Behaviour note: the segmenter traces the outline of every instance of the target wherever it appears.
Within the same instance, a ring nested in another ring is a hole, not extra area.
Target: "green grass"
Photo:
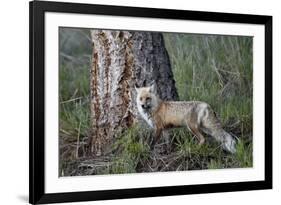
[[[135,125],[119,135],[113,146],[114,150],[112,159],[104,168],[97,171],[93,174],[118,174],[142,172],[147,172],[174,171],[210,169],[237,168],[248,167],[252,167],[252,145],[241,140],[238,142],[237,149],[237,153],[231,154],[225,152],[217,142],[210,142],[200,146],[195,138],[185,129],[174,129],[170,131],[170,142],[166,143],[160,140],[161,147],[160,144],[153,149],[150,148],[149,144],[151,133],[137,125]],[[163,147],[172,145],[169,152],[163,152]]]
[[[67,146],[60,151],[60,173],[64,172],[64,175],[111,174],[164,171],[233,168],[252,166],[252,108],[253,104],[252,93],[253,89],[252,80],[252,37],[246,37],[182,34],[169,34],[164,34],[165,44],[168,51],[180,100],[199,100],[209,103],[220,119],[225,130],[240,139],[237,145],[237,153],[231,155],[222,150],[219,144],[210,139],[206,136],[208,142],[199,147],[197,140],[184,128],[170,130],[167,143],[163,138],[153,151],[149,146],[152,135],[151,131],[137,125],[130,128],[119,134],[112,147],[112,153],[101,162],[102,159],[91,159],[96,161],[86,161],[79,153],[83,153],[85,141],[89,135],[90,125],[89,76],[90,60],[80,59],[85,55],[91,56],[89,47],[85,48],[86,43],[77,44],[76,38],[72,38],[61,46],[62,51],[70,49],[70,54],[74,57],[71,61],[67,59],[61,61],[59,78],[60,82],[59,90],[60,94],[60,135],[61,145],[70,143],[72,147],[76,147],[77,139],[81,143],[78,151],[74,148]],[[85,167],[77,169],[82,163],[86,163]],[[71,49],[71,42],[75,48]],[[78,47],[84,44],[84,48]],[[80,158],[77,158],[77,151]]]
[[[81,136],[85,136],[89,130],[90,122],[89,96],[89,79],[88,69],[83,67],[75,69],[70,69],[65,66],[61,66],[60,69],[60,107],[59,105],[60,111],[60,127],[62,132],[67,132],[71,134],[70,136],[76,137],[79,131]]]
[[[239,141],[237,147],[237,153],[233,154],[226,153],[218,143],[213,141],[214,140],[208,139],[211,141],[200,146],[195,138],[189,133],[184,129],[181,129],[173,131],[174,140],[174,144],[177,145],[175,149],[177,154],[181,160],[185,161],[185,170],[194,169],[212,169],[231,168],[252,167],[252,144],[247,143],[242,140]]]
[[[139,128],[141,127],[136,126],[132,126],[132,127],[119,134],[116,141],[113,146],[114,152],[113,162],[111,166],[110,167],[109,173],[113,174],[118,173],[133,173],[137,172],[138,165],[143,161],[145,161],[148,159],[149,155],[150,148],[146,141],[144,136],[150,132],[148,132]]]

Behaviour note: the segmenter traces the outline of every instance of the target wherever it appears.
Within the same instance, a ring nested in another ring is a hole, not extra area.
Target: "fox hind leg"
[[[187,126],[192,133],[193,134],[195,135],[199,142],[199,145],[201,145],[205,143],[205,139],[204,137],[199,130],[199,128],[196,124],[192,124],[188,125],[187,123]]]

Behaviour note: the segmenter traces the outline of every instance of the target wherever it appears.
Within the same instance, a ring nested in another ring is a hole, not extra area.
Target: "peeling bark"
[[[141,86],[149,85],[153,80],[156,82],[159,96],[165,100],[177,99],[178,97],[168,55],[164,45],[163,37],[161,33],[145,32],[138,32],[99,30],[91,30],[91,34],[93,47],[91,74],[91,109],[92,131],[91,151],[98,156],[106,153],[109,146],[113,139],[116,132],[132,125],[137,118],[138,113],[136,107],[135,98],[136,94],[133,88],[135,83]]]

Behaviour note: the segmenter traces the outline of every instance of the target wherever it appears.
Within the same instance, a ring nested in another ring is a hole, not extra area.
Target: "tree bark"
[[[92,124],[91,149],[94,155],[98,156],[106,153],[109,146],[113,141],[115,133],[118,131],[131,126],[138,118],[138,114],[136,106],[136,93],[134,89],[134,84],[141,86],[147,86],[154,80],[156,84],[159,97],[164,100],[174,100],[178,98],[172,71],[167,51],[164,45],[164,40],[161,33],[151,32],[136,32],[120,31],[98,30],[91,30],[92,44],[93,48],[91,74],[91,120]]]

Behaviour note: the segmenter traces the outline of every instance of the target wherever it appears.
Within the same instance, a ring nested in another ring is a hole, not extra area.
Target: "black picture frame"
[[[272,17],[259,15],[238,14],[207,12],[146,8],[115,6],[54,2],[49,2],[33,1],[29,3],[30,21],[29,39],[30,45],[30,74],[29,72],[30,82],[29,88],[30,93],[29,122],[30,141],[29,148],[30,155],[29,160],[29,202],[35,204],[82,201],[114,199],[162,196],[222,192],[251,190],[272,189]],[[85,14],[93,14],[102,15],[158,18],[169,19],[196,20],[200,21],[254,24],[265,25],[265,134],[265,180],[261,181],[253,181],[229,183],[209,184],[172,186],[164,187],[142,188],[99,191],[92,191],[64,193],[45,193],[45,170],[44,157],[45,149],[44,144],[45,120],[45,94],[44,65],[45,61],[44,56],[44,30],[44,16],[46,12],[55,12]]]

